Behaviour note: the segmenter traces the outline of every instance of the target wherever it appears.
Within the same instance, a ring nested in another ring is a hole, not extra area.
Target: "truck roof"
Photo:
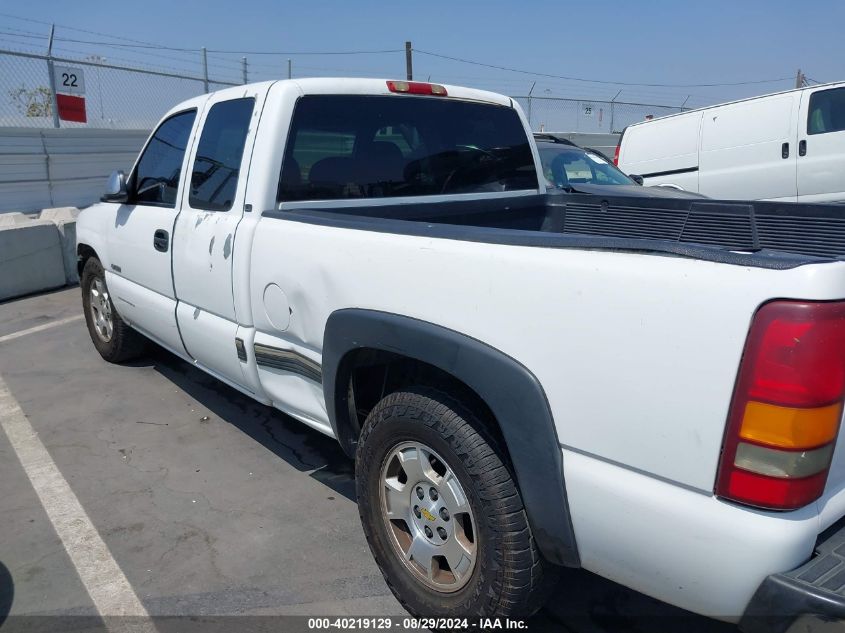
[[[254,88],[265,88],[278,83],[290,83],[297,86],[302,95],[315,94],[324,94],[397,95],[388,89],[387,81],[407,81],[398,79],[358,78],[343,78],[321,77],[319,78],[301,78],[264,81],[230,87],[204,94],[181,102],[168,111],[167,116],[191,107],[199,107],[209,96],[229,92],[234,99],[247,87]],[[511,98],[498,93],[448,84],[436,84],[443,86],[447,92],[447,98],[453,98],[476,101],[511,107],[513,103]],[[435,82],[417,82],[421,83],[437,83]]]
[[[841,87],[845,86],[845,81],[838,81],[792,89],[725,102],[688,110],[655,118],[655,119],[636,122],[626,127],[631,127],[638,126],[690,114],[728,105],[791,93],[798,92],[810,89],[837,87]]]
[[[394,94],[387,89],[387,81],[407,81],[403,79],[355,78],[305,78],[301,79],[284,80],[296,82],[304,94],[357,94],[390,95]],[[446,89],[448,97],[493,103],[498,105],[511,106],[512,102],[511,98],[494,92],[435,82],[417,82],[421,83],[434,83],[442,86]]]

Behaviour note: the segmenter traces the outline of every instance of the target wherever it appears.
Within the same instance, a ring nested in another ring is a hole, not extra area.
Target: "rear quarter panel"
[[[750,320],[759,305],[774,297],[828,299],[845,297],[845,264],[828,264],[777,271],[652,255],[507,246],[318,226],[264,217],[256,230],[250,279],[256,328],[319,355],[326,321],[334,310],[355,307],[391,312],[435,323],[481,340],[519,361],[537,376],[548,397],[562,447],[711,494],[734,382]],[[291,320],[285,332],[278,331],[268,320],[262,304],[262,288],[276,283],[290,300]]]

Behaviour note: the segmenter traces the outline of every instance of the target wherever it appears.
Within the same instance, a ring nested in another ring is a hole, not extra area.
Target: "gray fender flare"
[[[547,398],[537,378],[524,366],[506,354],[471,337],[431,323],[400,315],[365,309],[344,309],[333,312],[328,319],[324,337],[322,361],[324,394],[332,428],[347,454],[354,455],[356,441],[348,411],[348,388],[349,370],[344,367],[344,358],[356,349],[367,348],[391,352],[430,364],[462,381],[484,400],[497,419],[509,451],[533,535],[545,559],[555,564],[576,567],[580,564],[566,493],[561,450]]]

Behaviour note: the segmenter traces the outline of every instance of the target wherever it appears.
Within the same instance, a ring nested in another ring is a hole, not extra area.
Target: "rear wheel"
[[[145,345],[145,338],[123,321],[115,309],[106,281],[102,265],[96,257],[91,257],[85,263],[80,281],[84,313],[90,336],[95,347],[105,360],[117,363],[137,357],[143,353]]]
[[[557,576],[556,568],[543,561],[530,530],[519,492],[504,454],[486,428],[473,413],[450,395],[422,386],[389,395],[376,405],[364,424],[356,457],[356,472],[359,513],[373,555],[394,595],[410,613],[419,616],[528,616],[542,605]]]
[[[389,452],[381,467],[379,497],[382,519],[394,552],[416,578],[429,588],[446,593],[458,591],[471,579],[478,553],[475,535],[477,530],[473,513],[466,494],[459,480],[443,458],[427,445],[419,442],[406,441],[398,444]]]

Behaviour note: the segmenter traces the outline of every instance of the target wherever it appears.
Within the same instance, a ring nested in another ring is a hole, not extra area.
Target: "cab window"
[[[132,177],[131,186],[132,195],[130,200],[132,204],[158,206],[175,208],[177,194],[182,166],[186,149],[196,115],[196,110],[189,110],[171,116],[160,125],[151,138],[138,162]]]
[[[845,130],[845,88],[838,88],[828,90],[818,91],[811,94],[809,103],[807,129],[807,135],[821,134],[841,131]]]
[[[191,208],[216,211],[227,211],[232,207],[236,192],[244,149],[254,106],[254,98],[245,98],[224,101],[214,104],[207,115],[204,123],[191,173],[189,204]]]
[[[526,190],[538,189],[537,174],[527,134],[516,111],[510,107],[438,97],[339,95],[309,95],[299,99],[294,112],[281,174],[278,195],[279,201],[349,199]]]

